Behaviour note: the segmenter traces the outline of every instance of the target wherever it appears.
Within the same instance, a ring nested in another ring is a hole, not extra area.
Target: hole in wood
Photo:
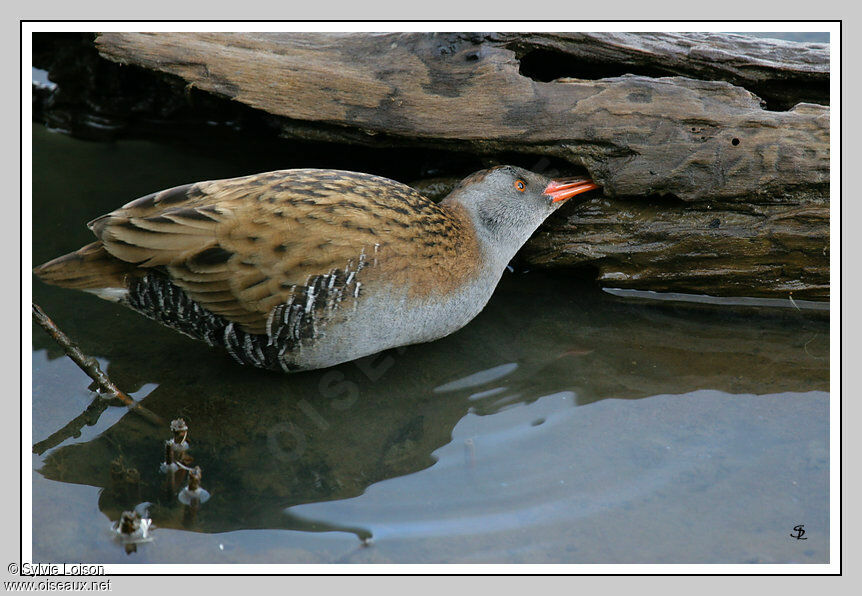
[[[662,69],[611,63],[589,62],[563,52],[547,49],[534,49],[520,57],[519,73],[533,80],[541,82],[547,82],[566,77],[593,80],[621,76],[625,74],[631,74],[651,77],[672,76],[674,73]]]

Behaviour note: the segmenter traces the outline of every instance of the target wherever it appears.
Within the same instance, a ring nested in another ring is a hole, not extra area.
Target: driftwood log
[[[693,34],[425,34],[103,33],[95,41],[100,53],[111,60],[182,78],[190,86],[277,116],[284,136],[375,146],[420,146],[467,151],[489,156],[515,153],[547,171],[550,163],[565,174],[585,171],[603,186],[602,195],[558,212],[527,245],[520,255],[529,266],[594,268],[604,286],[714,294],[826,299],[829,295],[829,45],[784,42],[729,35]]]

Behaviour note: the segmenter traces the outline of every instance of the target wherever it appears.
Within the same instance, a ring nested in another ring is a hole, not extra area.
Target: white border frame
[[[796,32],[821,31],[830,33],[831,65],[830,90],[831,117],[830,248],[831,293],[830,308],[830,564],[674,564],[670,565],[576,564],[537,565],[449,564],[352,565],[334,564],[105,564],[106,575],[271,574],[637,574],[737,574],[750,575],[841,574],[841,423],[841,267],[841,92],[841,26],[840,22],[724,21],[633,21],[481,22],[477,21],[405,22],[372,21],[366,22],[287,22],[269,21],[165,22],[143,21],[110,22],[88,21],[54,22],[21,22],[21,110],[23,131],[21,150],[21,247],[22,329],[30,329],[32,293],[32,203],[32,136],[25,132],[32,122],[32,37],[33,32],[124,31],[305,31],[338,32],[528,31],[545,32],[571,30],[590,32],[714,32],[777,31]],[[22,484],[21,488],[22,540],[22,562],[32,562],[32,485],[30,481],[32,434],[32,401],[31,336],[24,332],[21,339],[22,419],[21,448]]]

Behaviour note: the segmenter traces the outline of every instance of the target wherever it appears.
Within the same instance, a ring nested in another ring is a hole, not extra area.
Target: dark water
[[[87,353],[98,357],[114,381],[166,420],[182,416],[189,424],[191,450],[212,498],[194,512],[177,501],[176,492],[158,471],[168,431],[120,408],[109,408],[94,424],[63,440],[51,435],[80,415],[92,401],[88,380],[37,326],[33,328],[33,439],[42,453],[33,455],[33,561],[302,563],[309,562],[668,562],[828,562],[828,547],[828,313],[782,308],[754,308],[645,301],[610,295],[588,283],[535,273],[507,274],[489,306],[470,325],[448,338],[325,370],[287,376],[238,367],[223,354],[95,297],[33,283],[33,297]],[[140,195],[177,184],[302,164],[191,142],[182,145],[141,141],[90,144],[34,126],[33,264],[37,264],[91,241],[85,222]],[[111,540],[108,528],[122,511],[149,501],[155,540],[129,556]],[[807,541],[789,537],[803,523]]]

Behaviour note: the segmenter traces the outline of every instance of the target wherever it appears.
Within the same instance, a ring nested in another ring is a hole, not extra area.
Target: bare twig
[[[101,369],[96,359],[85,355],[57,326],[37,304],[33,303],[32,307],[34,320],[62,347],[66,355],[82,369],[90,378],[94,380],[100,391],[109,397],[121,400],[129,409],[138,413],[152,422],[157,424],[164,425],[164,421],[157,415],[136,402],[129,396],[118,388]]]

